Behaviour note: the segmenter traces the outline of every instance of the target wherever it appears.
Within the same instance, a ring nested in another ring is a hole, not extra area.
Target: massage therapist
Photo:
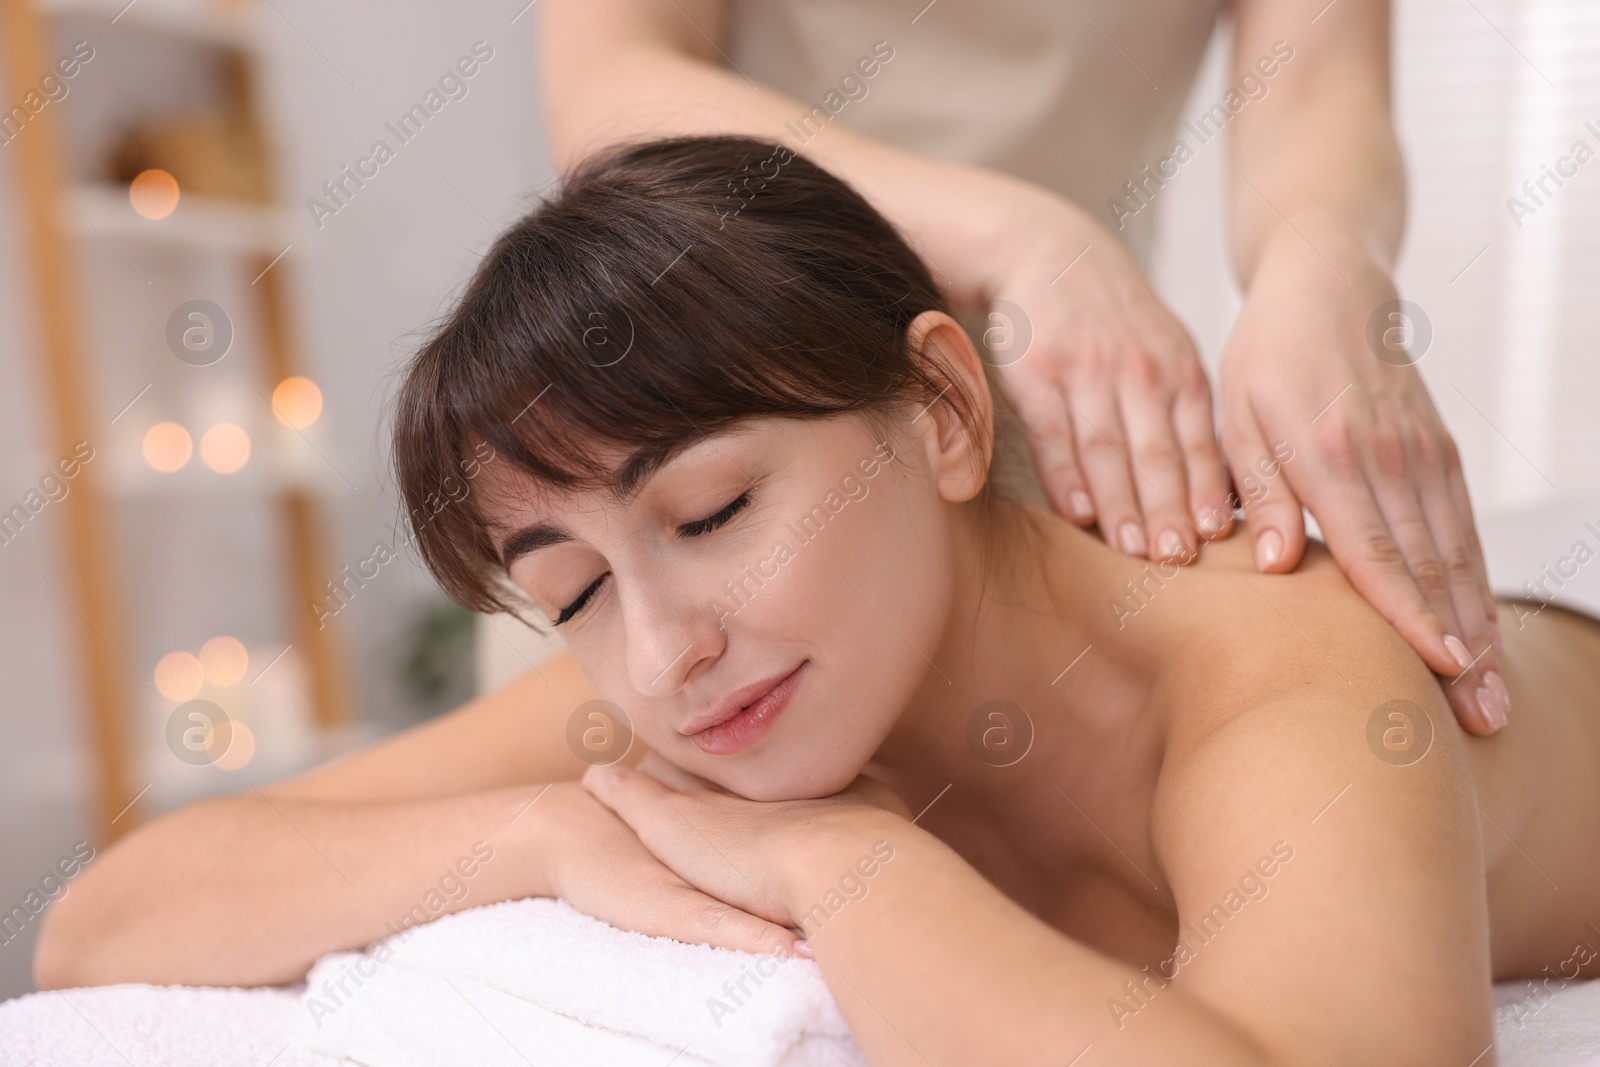
[[[1180,127],[1181,110],[1223,4],[1216,0],[548,0],[541,4],[544,90],[554,151],[561,167],[615,140],[683,133],[742,132],[798,150],[853,184],[909,238],[959,308],[988,314],[987,340],[1004,395],[1020,419],[1049,504],[1129,554],[1157,560],[1190,560],[1201,541],[1227,533],[1241,505],[1260,571],[1285,572],[1297,564],[1305,547],[1304,505],[1352,582],[1441,677],[1458,718],[1474,734],[1494,731],[1471,699],[1482,674],[1497,667],[1499,634],[1457,451],[1404,347],[1408,324],[1391,277],[1404,226],[1405,178],[1390,114],[1390,6],[1382,0],[1235,0],[1227,95]],[[1144,272],[1160,190],[1197,151],[1227,151],[1230,248],[1245,302],[1220,359],[1220,450],[1208,381],[1187,332],[1154,293]],[[729,175],[727,226],[765,181],[781,181],[781,154]]]

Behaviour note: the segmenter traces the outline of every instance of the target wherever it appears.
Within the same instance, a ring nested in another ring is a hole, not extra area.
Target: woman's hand
[[[1267,250],[1221,361],[1222,445],[1236,479],[1274,466],[1269,459],[1280,441],[1293,445],[1293,460],[1277,466],[1283,480],[1268,479],[1265,493],[1244,505],[1260,571],[1282,573],[1298,564],[1306,542],[1301,503],[1316,517],[1330,551],[1355,586],[1444,681],[1443,688],[1462,726],[1476,734],[1489,734],[1505,723],[1506,691],[1497,669],[1499,638],[1495,612],[1458,453],[1413,363],[1427,352],[1414,332],[1420,326],[1394,304],[1397,292],[1386,271],[1370,262],[1335,268],[1294,233]]]
[[[986,286],[992,296],[985,338],[988,359],[997,365],[1002,389],[1024,425],[1041,483],[1055,510],[1083,526],[1096,521],[1106,542],[1129,554],[1154,559],[1192,559],[1200,541],[1227,533],[1233,523],[1227,471],[1218,448],[1209,383],[1187,332],[1155,295],[1135,260],[1117,238],[1075,207],[1057,198],[1036,198],[1027,190],[1008,194],[1016,220],[1008,228],[1011,239],[1024,243],[1000,257],[1005,271]]]
[[[909,808],[885,785],[864,775],[833,797],[788,801],[751,801],[680,769],[652,752],[634,769],[619,764],[591,767],[582,777],[582,785],[638,835],[645,848],[689,884],[730,905],[783,927],[798,926],[796,917],[786,913],[784,875],[806,837],[846,823],[854,816],[889,811],[909,821]]]
[[[545,874],[551,892],[584,912],[618,927],[649,935],[763,954],[804,955],[793,948],[798,937],[775,918],[772,908],[761,913],[702,892],[656,858],[631,827],[578,782],[565,781],[552,784],[539,804],[549,832]],[[584,780],[618,771],[593,766]],[[638,778],[647,777],[623,767],[624,771]]]

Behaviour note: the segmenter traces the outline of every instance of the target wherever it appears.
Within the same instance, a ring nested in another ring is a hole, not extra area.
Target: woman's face
[[[622,707],[639,739],[678,766],[754,800],[826,796],[849,784],[875,752],[915,693],[939,645],[953,594],[953,510],[936,485],[927,448],[931,419],[923,418],[895,441],[882,437],[857,415],[817,419],[761,417],[699,440],[658,468],[625,504],[605,490],[556,494],[526,480],[487,484],[495,542],[507,556],[510,576],[554,622],[597,695]],[[743,704],[751,708],[719,728],[696,729]],[[773,698],[749,703],[778,681]]]

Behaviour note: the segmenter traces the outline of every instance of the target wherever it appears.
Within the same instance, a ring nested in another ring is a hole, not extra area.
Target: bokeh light
[[[251,454],[250,438],[244,429],[232,423],[219,423],[208,429],[201,438],[200,447],[201,456],[206,465],[218,473],[227,474],[235,472],[245,465]]]
[[[179,201],[180,193],[177,181],[170,173],[159,169],[148,169],[137,175],[130,184],[129,193],[131,205],[138,214],[147,219],[154,220],[165,218],[174,211]]]
[[[242,769],[251,762],[255,749],[255,740],[252,731],[242,722],[233,719],[230,725],[230,738],[227,750],[215,762],[215,766],[226,771],[236,771]]]
[[[272,396],[272,406],[276,416],[283,424],[298,429],[307,427],[314,423],[320,414],[323,404],[322,394],[318,386],[308,378],[296,376],[284,379],[275,389]]]
[[[165,473],[172,473],[182,468],[188,461],[193,451],[193,443],[189,432],[182,426],[173,422],[162,422],[152,426],[145,434],[142,443],[142,454],[147,463],[156,470]]]
[[[199,694],[205,679],[205,672],[199,659],[185,651],[175,651],[163,656],[156,666],[154,673],[154,684],[163,697],[178,703],[190,700]]]
[[[222,635],[208,640],[200,650],[199,661],[203,668],[205,679],[214,685],[226,687],[236,684],[242,679],[248,668],[248,654],[244,645],[234,637]]]

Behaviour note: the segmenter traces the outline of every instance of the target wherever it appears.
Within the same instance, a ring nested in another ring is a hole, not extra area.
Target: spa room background
[[[130,771],[115,829],[196,798],[270,781],[442,711],[541,655],[508,619],[474,621],[451,609],[398,541],[398,501],[387,466],[385,420],[399,365],[495,236],[555,181],[537,87],[535,13],[521,0],[367,6],[237,0],[237,22],[194,0],[36,0],[48,63],[90,41],[55,108],[71,182],[53,206],[70,251],[88,424],[102,427],[90,460],[60,455],[52,424],[35,251],[26,238],[21,130],[0,144],[0,512],[25,501],[51,471],[96,474],[124,625],[117,643]],[[1460,446],[1499,584],[1517,587],[1581,539],[1600,549],[1600,476],[1596,400],[1600,395],[1600,163],[1588,163],[1529,211],[1507,206],[1581,140],[1600,150],[1600,10],[1579,0],[1396,0],[1395,107],[1410,180],[1408,235],[1399,272],[1401,295],[1422,309],[1432,334],[1419,367]],[[48,496],[0,545],[0,911],[8,911],[82,841],[104,848],[105,815],[79,609],[64,593],[74,558],[60,504]],[[140,152],[198,152],[225,168],[238,154],[203,142],[239,134],[196,55],[237,48],[254,57],[254,100],[276,205],[191,223],[190,238],[153,239],[127,218],[125,180],[140,170]],[[1221,196],[1225,147],[1219,138],[1198,150],[1151,203],[1163,220],[1152,276],[1213,370],[1239,302],[1224,252]],[[369,577],[316,615],[338,638],[321,669],[295,640],[284,486],[312,502],[314,559],[329,582],[354,569]],[[229,708],[251,737],[223,766],[175,759],[172,712],[197,696]],[[233,329],[231,350],[198,376],[165,325],[194,300],[217,304]],[[282,248],[270,265],[300,384],[270,398],[273,348],[256,270]],[[395,137],[389,127],[465,56],[475,62],[423,129]],[[34,925],[0,943],[0,1000],[30,990]],[[1224,95],[1224,25],[1182,114],[1195,117]],[[338,180],[382,138],[394,147],[369,178],[329,210],[323,183]],[[126,131],[141,110],[179,112],[189,127]],[[8,87],[37,82],[44,69],[0,81]]]

